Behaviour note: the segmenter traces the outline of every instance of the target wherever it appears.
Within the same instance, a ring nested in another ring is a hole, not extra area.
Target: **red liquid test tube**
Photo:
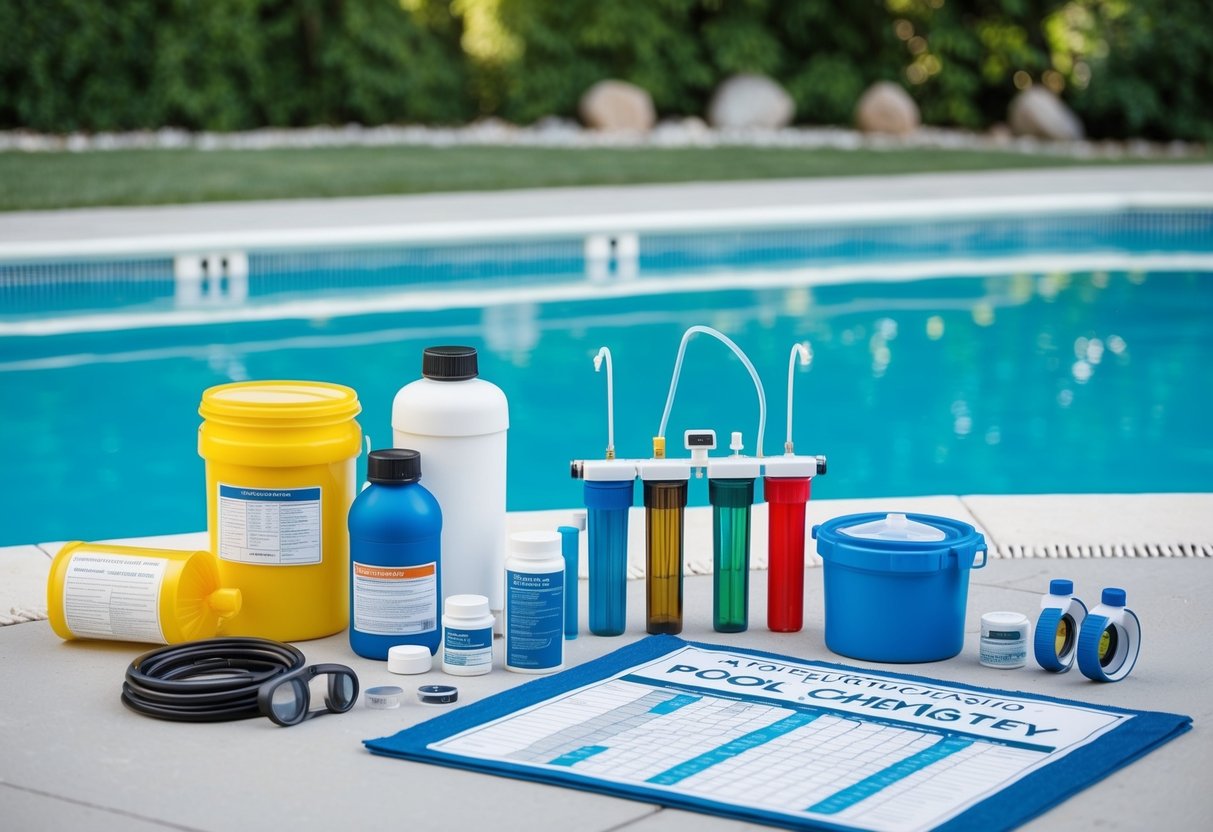
[[[764,477],[764,496],[769,505],[768,576],[768,629],[775,632],[798,632],[803,626],[805,542],[805,511],[810,492],[811,477],[769,477]]]

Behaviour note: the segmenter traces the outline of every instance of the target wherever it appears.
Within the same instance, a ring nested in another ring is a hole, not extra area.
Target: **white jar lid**
[[[982,634],[985,635],[992,631],[1017,631],[1026,637],[1029,626],[1029,619],[1021,613],[1006,611],[996,611],[983,614],[981,618]]]
[[[511,554],[525,558],[542,559],[555,556],[561,556],[562,538],[556,531],[532,531],[530,532],[519,532],[511,535],[509,549]]]
[[[861,524],[839,530],[852,537],[869,539],[935,542],[944,540],[946,535],[943,530],[930,525],[911,520],[905,514],[897,513],[890,513],[884,519]]]
[[[432,669],[432,655],[427,647],[420,645],[398,645],[390,648],[388,654],[388,670],[393,673],[407,675],[426,673]]]
[[[446,614],[459,618],[479,618],[490,614],[489,603],[487,596],[472,594],[459,594],[446,597],[444,610]]]

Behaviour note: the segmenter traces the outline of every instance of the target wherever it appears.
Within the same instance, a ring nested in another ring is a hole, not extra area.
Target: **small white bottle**
[[[492,652],[494,617],[490,614],[488,597],[479,595],[464,594],[450,596],[446,599],[443,618],[442,659],[442,671],[450,675],[469,676],[488,674],[492,668]]]
[[[553,531],[520,532],[511,536],[505,567],[505,666],[508,671],[533,674],[551,673],[563,668],[564,578],[565,569],[560,535]]]

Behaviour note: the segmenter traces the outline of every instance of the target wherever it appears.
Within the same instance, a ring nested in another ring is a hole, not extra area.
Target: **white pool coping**
[[[526,237],[822,223],[1036,214],[1070,211],[1113,211],[1137,208],[1213,206],[1213,165],[1158,165],[895,175],[736,182],[564,188],[394,196],[0,213],[0,261],[48,258],[160,255],[228,249],[358,245],[378,243],[443,242]]]

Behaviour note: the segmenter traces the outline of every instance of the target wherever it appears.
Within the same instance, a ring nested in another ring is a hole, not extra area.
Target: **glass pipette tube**
[[[754,490],[754,479],[715,479],[709,479],[709,500],[713,508],[713,547],[714,563],[713,586],[713,625],[716,632],[742,632],[748,628],[748,606],[751,512]]]
[[[764,494],[769,507],[768,629],[775,632],[798,632],[803,626],[804,567],[805,545],[805,511],[810,491],[810,477],[765,477],[764,482]]]
[[[647,632],[651,634],[679,634],[682,629],[683,599],[683,534],[685,507],[687,502],[688,482],[684,481],[644,481],[643,496],[646,513],[646,564]]]
[[[628,515],[634,496],[634,479],[615,481],[585,481],[584,496],[587,512],[588,559],[589,569],[589,628],[593,634],[601,636],[616,636],[624,633],[626,626],[626,575],[627,567]]]

